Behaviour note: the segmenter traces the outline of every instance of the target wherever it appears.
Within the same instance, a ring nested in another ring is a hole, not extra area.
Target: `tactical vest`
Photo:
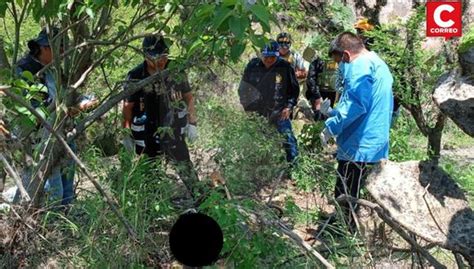
[[[334,61],[328,61],[324,63],[324,67],[322,73],[319,74],[320,78],[321,79],[318,79],[320,90],[324,91],[328,91],[332,92],[336,90],[336,82],[339,74],[338,73],[338,64]]]

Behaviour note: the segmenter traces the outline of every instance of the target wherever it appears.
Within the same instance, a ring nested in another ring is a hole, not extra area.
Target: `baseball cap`
[[[46,28],[43,28],[38,35],[34,40],[36,43],[43,47],[45,47],[49,46],[49,39],[48,32]],[[56,27],[51,27],[50,29],[52,37],[54,37],[59,34],[59,29]]]
[[[286,32],[283,32],[277,35],[277,40],[280,45],[281,46],[285,48],[289,48],[291,46],[292,40],[291,36],[290,34]]]
[[[279,45],[276,41],[272,40],[267,44],[266,44],[264,48],[261,51],[261,53],[263,57],[269,57],[274,56],[278,57],[279,55]]]
[[[364,18],[360,18],[354,25],[354,28],[359,30],[366,31],[370,31],[374,29],[374,26],[370,23],[368,19],[363,17]]]
[[[143,53],[147,56],[152,58],[156,58],[163,54],[167,54],[169,50],[169,49],[165,42],[163,36],[158,36],[152,35],[150,36],[146,36],[143,41],[142,45],[143,49]]]

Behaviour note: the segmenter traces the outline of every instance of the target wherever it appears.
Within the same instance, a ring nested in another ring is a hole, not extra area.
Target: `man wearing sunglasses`
[[[175,166],[178,173],[188,189],[192,192],[194,184],[197,180],[197,175],[192,164],[185,139],[186,135],[189,142],[193,142],[198,138],[196,116],[193,96],[185,73],[172,63],[168,58],[168,47],[162,36],[146,36],[143,41],[143,52],[145,60],[128,73],[128,82],[137,82],[166,69],[168,73],[162,72],[163,79],[146,86],[142,89],[126,99],[123,107],[124,127],[132,130],[136,154],[144,154],[152,158],[164,154]]]
[[[304,65],[304,60],[302,56],[297,52],[290,49],[292,44],[292,39],[290,33],[283,32],[277,35],[277,41],[280,47],[279,51],[280,57],[287,61],[294,68],[296,75],[297,79],[305,79],[307,74],[306,69]]]

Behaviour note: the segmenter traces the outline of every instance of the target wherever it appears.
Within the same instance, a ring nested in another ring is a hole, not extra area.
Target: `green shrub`
[[[459,53],[463,53],[474,47],[474,27],[471,27],[468,31],[467,33],[463,34],[463,36],[460,41],[459,47],[458,49]]]
[[[232,193],[241,194],[249,194],[258,189],[257,187],[275,180],[281,171],[287,167],[285,159],[285,153],[282,145],[283,139],[277,132],[276,129],[268,124],[267,120],[259,116],[238,111],[218,100],[211,100],[205,105],[200,105],[199,118],[204,120],[200,125],[201,137],[205,137],[206,139],[201,146],[208,148],[217,150],[215,158]]]

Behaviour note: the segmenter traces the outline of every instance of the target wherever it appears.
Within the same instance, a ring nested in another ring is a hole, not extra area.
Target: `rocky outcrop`
[[[454,71],[449,74],[444,75],[440,80],[439,86],[434,90],[433,99],[443,113],[453,120],[454,123],[466,133],[474,138],[474,80],[466,77],[460,77],[458,72]]]
[[[464,76],[474,76],[474,47],[471,48],[464,52],[460,52],[459,55],[459,60],[463,73]]]
[[[474,265],[474,220],[474,213],[470,207],[464,192],[445,171],[432,163],[420,161],[411,161],[401,163],[387,162],[374,168],[367,180],[367,189],[376,202],[388,212],[391,217],[405,229],[428,241],[450,250],[460,253],[469,261],[470,265]]]

